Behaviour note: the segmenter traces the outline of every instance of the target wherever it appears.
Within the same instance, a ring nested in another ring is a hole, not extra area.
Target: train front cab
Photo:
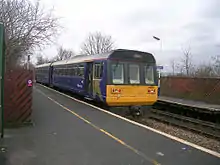
[[[158,95],[158,78],[156,72],[156,63],[154,59],[148,60],[150,59],[138,61],[133,58],[129,60],[108,60],[108,76],[106,88],[106,102],[109,106],[114,107],[128,107],[130,111],[133,111],[139,113],[143,113],[148,109],[157,101]]]

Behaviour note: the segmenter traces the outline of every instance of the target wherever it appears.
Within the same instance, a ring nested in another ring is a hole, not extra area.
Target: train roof
[[[91,55],[79,55],[67,60],[58,61],[51,64],[53,65],[50,66],[55,66],[60,65],[69,64],[81,62],[87,62],[96,60],[109,59],[125,60],[129,60],[129,59],[133,60],[135,59],[139,61],[145,61],[155,63],[155,59],[153,55],[151,53],[138,51],[134,50],[122,49],[117,49],[106,53]]]
[[[44,64],[43,64],[35,66],[35,68],[46,67],[51,65],[51,63],[46,63]]]
[[[112,52],[113,51],[105,53],[100,54],[90,55],[82,55],[74,56],[73,58],[66,60],[59,61],[52,63],[52,66],[67,64],[75,63],[79,62],[83,62],[92,61],[96,59],[107,59]]]

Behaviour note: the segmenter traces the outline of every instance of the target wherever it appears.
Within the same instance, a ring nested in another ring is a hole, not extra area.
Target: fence
[[[6,124],[11,124],[16,125],[24,123],[29,122],[31,121],[32,105],[32,87],[28,87],[27,82],[29,80],[33,80],[33,71],[19,68],[8,70],[7,70],[5,74],[5,84],[4,89],[5,93],[4,102],[4,120]]]
[[[194,100],[203,101],[209,103],[216,104],[220,104],[220,79],[216,78],[199,78],[179,77],[164,77],[162,78],[161,79],[161,96],[167,96]]]

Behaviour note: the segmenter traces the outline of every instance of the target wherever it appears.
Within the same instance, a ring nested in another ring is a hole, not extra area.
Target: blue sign
[[[157,66],[157,69],[163,70],[163,66]]]

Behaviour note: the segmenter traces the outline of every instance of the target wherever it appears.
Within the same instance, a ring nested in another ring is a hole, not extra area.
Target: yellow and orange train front
[[[106,90],[106,101],[109,106],[135,106],[148,105],[152,105],[157,101],[158,97],[158,87],[156,86],[152,86],[126,85],[107,85]]]

